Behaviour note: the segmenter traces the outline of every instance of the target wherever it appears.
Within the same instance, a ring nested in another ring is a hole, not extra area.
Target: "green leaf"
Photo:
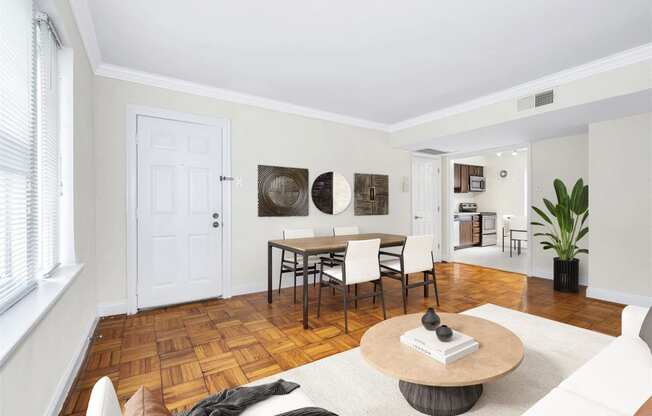
[[[552,225],[553,224],[549,217],[541,210],[538,208],[534,206],[532,206],[532,208],[543,220]]]
[[[559,205],[564,205],[568,206],[569,204],[569,198],[566,186],[565,185],[560,179],[555,179],[553,183]]]
[[[589,203],[589,186],[585,185],[581,194],[579,197],[577,209],[575,212],[578,215],[583,214],[581,213],[587,212]]]
[[[570,209],[568,205],[563,205],[558,208],[558,214],[557,218],[560,226],[560,228],[563,232],[570,233],[572,232],[573,224],[571,213]]]
[[[577,250],[576,250],[575,254],[579,254],[581,253],[585,254],[589,254],[589,250],[587,249],[579,249]]]
[[[534,236],[539,236],[548,237],[552,239],[553,241],[558,242],[559,242],[559,238],[553,234],[551,233],[534,233]]]
[[[557,216],[557,208],[552,202],[545,198],[543,200],[549,212],[555,217]]]
[[[587,227],[585,227],[579,232],[575,240],[575,241],[579,241],[580,240],[589,232],[589,228]]]
[[[581,224],[579,225],[583,226],[585,222],[588,218],[589,214],[589,211],[586,211],[583,216],[581,222]]]
[[[570,207],[577,215],[582,213],[578,211],[582,193],[584,188],[584,186],[582,178],[579,178],[575,184],[572,190],[570,198]]]
[[[529,224],[533,225],[538,226],[546,226],[542,223],[538,222],[532,222]]]

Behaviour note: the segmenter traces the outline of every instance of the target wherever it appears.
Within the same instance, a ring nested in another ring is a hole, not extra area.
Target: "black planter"
[[[554,260],[554,290],[565,292],[578,292],[579,290],[578,278],[579,266],[579,259],[574,259],[566,261],[555,257]]]

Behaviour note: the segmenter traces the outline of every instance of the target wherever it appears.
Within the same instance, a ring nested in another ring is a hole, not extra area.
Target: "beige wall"
[[[620,302],[652,306],[652,113],[639,115],[589,125],[589,168],[592,182],[590,196],[590,262],[591,274],[589,296]]]
[[[593,188],[594,178],[589,174],[588,137],[587,133],[582,135],[569,136],[544,140],[532,143],[530,153],[531,157],[530,186],[530,200],[532,204],[546,211],[542,199],[546,198],[556,203],[556,197],[553,186],[553,180],[559,177],[570,189],[580,176],[585,183],[590,185],[590,192],[596,192]],[[554,250],[542,250],[539,237],[531,237],[533,241],[531,251],[531,275],[539,277],[552,278],[553,274],[553,259],[555,255]],[[579,254],[580,266],[579,275],[581,284],[586,285],[589,278],[589,259],[595,256],[592,252],[590,255]],[[588,247],[588,242],[596,237],[590,232],[580,243],[580,247]],[[536,221],[540,217],[530,209],[529,215],[531,221]]]
[[[60,399],[59,393],[67,381],[67,372],[72,369],[94,321],[96,309],[95,254],[95,208],[92,93],[93,89],[93,75],[66,0],[56,0],[55,4],[57,8],[56,21],[60,29],[64,34],[69,46],[74,49],[74,194],[74,224],[76,232],[76,250],[78,258],[85,263],[86,267],[46,316],[29,335],[0,370],[0,416],[42,416]]]
[[[97,215],[97,245],[99,276],[98,294],[101,305],[117,305],[126,302],[126,216],[125,161],[126,109],[128,105],[141,105],[194,114],[225,117],[231,120],[233,176],[242,178],[242,187],[233,186],[233,249],[232,256],[233,272],[232,287],[234,294],[266,289],[266,241],[281,237],[283,228],[313,227],[320,234],[329,233],[332,225],[358,225],[364,231],[410,232],[410,195],[401,190],[402,177],[410,177],[410,157],[407,152],[390,148],[385,133],[256,108],[97,76],[95,84],[95,108]],[[261,218],[257,216],[257,164],[265,164],[308,168],[311,181],[320,173],[330,170],[341,172],[353,186],[354,172],[388,174],[390,183],[390,206],[388,216],[353,216],[353,204],[343,214],[332,216],[320,213],[311,203],[309,217]]]

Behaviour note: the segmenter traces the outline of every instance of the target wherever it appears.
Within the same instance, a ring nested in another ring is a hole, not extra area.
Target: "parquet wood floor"
[[[122,404],[142,385],[161,395],[168,409],[178,411],[213,393],[277,373],[356,347],[365,331],[382,319],[382,311],[369,300],[360,301],[358,309],[349,311],[349,334],[344,334],[343,310],[341,296],[333,296],[324,288],[321,318],[316,319],[316,289],[311,286],[310,330],[303,330],[301,322],[301,304],[292,304],[292,289],[284,289],[280,295],[274,292],[274,302],[268,306],[265,293],[248,294],[225,300],[216,299],[141,312],[132,316],[119,315],[102,319],[98,325],[93,342],[81,370],[65,403],[61,415],[84,415],[91,389],[96,380],[105,375],[111,377]],[[442,312],[460,312],[488,302],[577,326],[613,335],[620,334],[620,314],[624,306],[586,298],[584,287],[578,295],[553,292],[552,281],[468,265],[449,263],[436,265]],[[402,311],[399,283],[386,278],[385,290],[389,317],[400,315]],[[421,312],[434,304],[434,296],[424,299],[422,289],[412,289],[408,298],[408,313]]]

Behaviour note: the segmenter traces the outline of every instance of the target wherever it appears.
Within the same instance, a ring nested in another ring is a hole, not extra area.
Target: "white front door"
[[[414,156],[412,160],[412,230],[413,235],[433,234],[434,238],[433,253],[436,261],[441,260],[441,219],[440,215],[441,163],[440,159],[418,157]]]
[[[222,233],[221,228],[222,199],[220,180],[223,131],[220,127],[139,115],[137,119],[137,174],[138,266],[137,299],[138,309],[216,297],[222,295],[221,256]]]

